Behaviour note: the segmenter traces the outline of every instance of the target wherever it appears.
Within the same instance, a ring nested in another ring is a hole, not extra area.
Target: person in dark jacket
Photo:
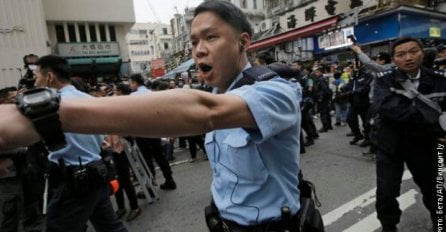
[[[331,120],[330,111],[330,103],[332,99],[332,92],[329,86],[328,80],[324,75],[323,69],[319,68],[314,71],[316,83],[315,84],[315,89],[316,89],[314,97],[318,104],[318,108],[319,110],[322,127],[319,131],[320,133],[326,132],[331,129],[333,129]]]
[[[370,87],[370,83],[373,79],[373,76],[365,71],[364,67],[361,67],[354,73],[353,78],[343,89],[344,91],[349,93],[350,97],[350,102],[351,106],[348,111],[347,116],[347,121],[354,135],[354,139],[349,144],[354,145],[361,140],[365,138],[364,144],[368,144],[369,125],[367,122],[367,114],[370,104],[369,95]],[[362,123],[364,130],[364,134],[360,131],[358,116],[361,117]]]
[[[397,231],[397,225],[400,221],[401,213],[397,199],[400,194],[400,188],[405,164],[411,173],[415,182],[419,187],[423,195],[423,202],[430,213],[433,225],[433,231],[438,231],[438,223],[444,223],[444,212],[438,209],[439,198],[436,192],[444,192],[443,181],[438,185],[438,160],[443,159],[438,153],[443,150],[444,144],[439,143],[438,138],[444,138],[446,132],[440,127],[439,120],[440,113],[431,106],[435,105],[441,111],[446,111],[446,98],[434,96],[446,93],[446,74],[426,69],[421,65],[423,60],[423,47],[417,39],[411,38],[399,38],[392,46],[392,57],[397,68],[377,74],[372,102],[376,107],[379,117],[374,120],[372,137],[376,141],[377,195],[376,207],[377,215],[385,232],[392,232]],[[421,100],[420,94],[428,97],[431,103]]]

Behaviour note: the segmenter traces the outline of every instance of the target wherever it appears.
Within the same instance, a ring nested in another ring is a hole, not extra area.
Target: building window
[[[167,28],[162,28],[163,34],[163,35],[167,35],[168,33],[168,32]]]
[[[113,41],[117,41],[116,38],[116,34],[115,27],[113,26],[109,26],[110,40]]]
[[[87,42],[86,29],[84,25],[78,25],[79,33],[80,37],[80,41],[83,42]]]
[[[63,25],[55,25],[56,35],[57,40],[59,43],[63,43],[66,42],[64,31],[64,29]]]
[[[241,0],[240,5],[242,6],[240,7],[246,9],[247,8],[246,1],[247,0]]]
[[[257,9],[257,0],[253,0],[253,9]]]
[[[100,39],[100,41],[106,41],[106,35],[105,26],[103,25],[99,25]]]
[[[68,27],[69,41],[72,42],[77,42],[76,39],[75,26],[73,24],[69,24],[67,25]]]
[[[168,50],[169,48],[169,44],[168,43],[164,43],[164,50]]]
[[[91,41],[93,42],[97,42],[98,40],[97,41],[96,30],[95,25],[89,25],[89,29]]]
[[[129,45],[148,45],[148,41],[146,40],[129,40]]]

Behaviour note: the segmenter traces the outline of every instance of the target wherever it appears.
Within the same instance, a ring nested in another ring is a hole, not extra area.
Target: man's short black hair
[[[156,80],[154,81],[153,82],[151,88],[153,90],[167,90],[169,88],[169,84],[165,81],[161,80]]]
[[[275,63],[268,64],[267,67],[275,72],[281,77],[288,80],[289,79],[294,78],[297,76],[295,71],[290,67],[287,65],[281,62],[273,62]]]
[[[70,74],[71,70],[68,61],[64,58],[54,55],[48,55],[40,57],[35,64],[41,67],[40,68],[41,72],[45,74],[49,72],[51,72],[55,75],[58,80],[68,82],[70,81]]]
[[[132,74],[130,77],[131,80],[135,82],[140,86],[144,85],[144,80],[141,74]]]
[[[417,44],[422,51],[423,47],[422,43],[418,39],[411,37],[402,37],[393,42],[393,43],[391,47],[391,56],[393,57],[395,54],[395,50],[396,46],[406,43],[410,42],[414,42],[417,43]]]
[[[216,14],[224,21],[233,27],[233,28],[242,33],[244,32],[248,33],[251,38],[252,34],[252,29],[246,17],[242,11],[237,7],[230,2],[222,1],[207,1],[202,3],[195,9],[194,13],[194,17],[203,12],[212,12]]]
[[[380,52],[375,56],[375,60],[377,58],[385,61],[385,64],[387,64],[391,63],[391,57],[389,53],[385,52]]]
[[[267,65],[272,63],[275,62],[274,58],[272,56],[269,52],[261,52],[255,57],[260,60],[264,63],[267,64]]]
[[[0,104],[3,104],[4,102],[8,97],[10,92],[15,91],[17,91],[17,88],[13,86],[11,87],[6,87],[2,89],[0,89]]]
[[[28,60],[28,58],[32,57],[37,58],[38,58],[38,56],[34,54],[30,53],[32,54],[28,54],[23,57],[23,62],[25,66],[26,69],[27,65],[29,65]]]
[[[302,61],[298,60],[296,60],[292,61],[293,65],[295,63],[301,65],[303,65]]]
[[[122,83],[118,83],[116,86],[116,90],[120,91],[121,92],[125,95],[129,95],[132,91],[130,87],[126,84]]]

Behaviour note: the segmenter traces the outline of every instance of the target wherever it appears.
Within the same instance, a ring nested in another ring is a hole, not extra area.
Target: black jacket
[[[417,98],[411,99],[403,95],[391,91],[391,87],[400,90],[405,90],[400,84],[409,78],[398,69],[391,69],[391,70],[383,72],[377,74],[375,81],[374,92],[372,101],[379,115],[374,122],[372,134],[372,141],[380,148],[389,153],[393,153],[400,146],[411,145],[411,139],[414,146],[418,141],[431,141],[437,138],[442,137],[446,134],[441,128],[438,122],[439,113]],[[422,68],[419,81],[418,91],[424,95],[435,93],[442,93],[446,92],[446,73],[435,72],[432,70]],[[430,99],[439,104],[444,112],[446,109],[446,97],[437,97]]]

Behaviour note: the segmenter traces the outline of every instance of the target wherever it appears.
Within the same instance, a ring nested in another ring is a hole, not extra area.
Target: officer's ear
[[[250,37],[248,33],[246,32],[244,32],[240,34],[239,48],[240,52],[246,51],[245,50],[248,46],[249,48],[250,42]]]

